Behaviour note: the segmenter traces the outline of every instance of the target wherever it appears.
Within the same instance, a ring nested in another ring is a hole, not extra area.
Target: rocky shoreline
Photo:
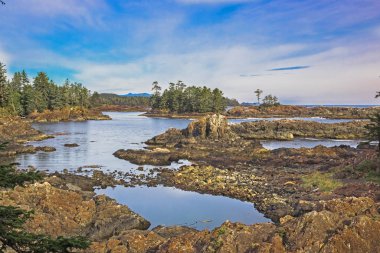
[[[191,122],[185,130],[172,129],[147,141],[148,150],[118,150],[114,156],[139,164],[167,165],[181,159],[188,159],[194,164],[175,170],[157,168],[142,176],[134,174],[113,172],[109,176],[98,170],[93,170],[90,177],[65,173],[48,175],[40,182],[10,189],[0,189],[0,204],[18,206],[27,210],[35,210],[35,214],[25,227],[27,231],[45,233],[54,236],[68,236],[81,235],[91,239],[92,244],[85,252],[270,252],[379,252],[380,248],[377,238],[380,227],[380,185],[369,178],[369,171],[376,161],[375,149],[356,149],[345,146],[329,148],[319,146],[314,148],[265,150],[258,141],[259,137],[252,138],[253,129],[266,127],[259,136],[267,134],[280,124],[284,133],[290,132],[295,136],[294,130],[326,136],[333,133],[361,134],[362,123],[351,123],[340,128],[335,126],[326,127],[302,122],[297,130],[293,127],[299,121],[253,123],[229,126],[225,117],[216,115]],[[254,203],[256,207],[274,222],[250,225],[227,222],[211,231],[199,231],[183,226],[164,227],[160,226],[149,230],[150,223],[138,214],[109,198],[95,195],[94,188],[117,185],[133,186],[138,185],[155,186],[159,185],[170,186],[185,190],[226,196]],[[16,144],[18,140],[33,138],[41,134],[25,123],[22,131],[8,139]],[[345,132],[344,127],[349,127],[351,132]]]
[[[238,106],[231,109],[227,112],[226,116],[231,117],[241,118],[250,117],[261,118],[284,117],[318,117],[334,119],[368,119],[368,116],[374,114],[380,110],[380,106],[374,107],[363,108],[343,107],[329,107],[325,106],[309,107],[303,106],[283,105],[278,106],[273,106],[269,107],[261,106],[249,106],[251,107]]]
[[[54,138],[54,136],[45,134],[33,128],[31,123],[36,122],[42,123],[47,122],[76,121],[95,120],[110,120],[111,118],[99,111],[89,110],[81,108],[67,108],[57,111],[48,111],[41,113],[37,113],[31,114],[27,119],[23,118],[11,116],[7,117],[0,117],[0,143],[6,143],[6,149],[1,151],[0,152],[0,158],[4,159],[24,153],[35,153],[39,151],[48,152],[55,152],[55,147],[36,147],[32,145],[27,145],[28,142],[46,140],[44,139]]]
[[[268,107],[262,106],[237,106],[224,112],[223,115],[230,119],[259,118],[307,118],[316,117],[332,119],[368,119],[369,115],[373,115],[380,110],[380,106],[377,106],[365,108],[339,107],[316,106],[316,107],[285,105],[280,105],[278,106],[272,106]],[[214,113],[171,113],[160,111],[153,111],[151,110],[141,115],[148,117],[188,119],[197,119],[211,115]]]
[[[368,123],[368,121],[357,121],[329,124],[309,121],[297,120],[282,120],[270,121],[262,120],[264,121],[244,122],[240,124],[234,124],[231,126],[231,130],[244,139],[259,139],[266,140],[270,139],[281,140],[292,140],[295,138],[309,138],[332,139],[365,139],[367,134],[365,127]]]
[[[112,119],[108,116],[103,114],[101,111],[93,109],[89,109],[78,107],[69,107],[53,111],[47,110],[43,112],[37,113],[33,113],[28,115],[28,119],[32,120],[34,122],[52,122],[71,121],[75,121],[98,120],[108,120]]]
[[[380,205],[370,197],[338,197],[312,201],[300,200],[298,204],[309,208],[293,216],[284,213],[276,223],[265,223],[250,225],[227,222],[211,231],[198,231],[194,229],[180,226],[165,227],[159,226],[148,231],[149,222],[125,206],[119,205],[113,200],[104,196],[94,196],[93,187],[108,180],[107,186],[119,182],[101,173],[94,177],[86,177],[69,174],[56,174],[45,177],[42,182],[30,184],[12,189],[0,189],[0,204],[17,206],[27,210],[34,210],[35,214],[25,227],[26,231],[45,233],[54,236],[71,236],[80,235],[85,236],[91,240],[92,244],[85,252],[211,252],[345,252],[349,249],[353,252],[377,252],[380,248],[376,240],[380,226]],[[218,171],[214,168],[200,168],[189,167],[181,169],[175,177],[177,182],[185,182],[190,178],[192,184],[201,177],[193,177],[195,172],[206,174],[217,173],[216,182],[223,182],[220,174],[228,175],[230,181],[225,184],[234,187],[241,187],[245,183],[239,175],[229,175],[223,170]],[[250,179],[258,182],[262,180],[256,175]],[[207,184],[222,187],[214,182],[206,182]],[[238,178],[239,184],[234,183],[234,176]],[[213,174],[210,178],[216,178]]]
[[[18,118],[19,117],[6,117],[4,118],[0,118],[0,144],[5,142],[7,146],[5,150],[0,150],[0,161],[8,157],[12,157],[18,154],[25,153],[34,153],[38,151],[52,152],[55,149],[51,147],[37,147],[30,145],[25,145],[25,143],[32,141],[39,141],[50,138],[54,138],[55,136],[47,135],[32,128],[30,121]]]

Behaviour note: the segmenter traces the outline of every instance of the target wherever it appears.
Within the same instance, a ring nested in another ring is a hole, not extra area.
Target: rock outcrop
[[[11,190],[4,190],[0,191],[0,205],[8,205],[17,206],[26,210],[34,210],[33,218],[27,222],[26,227],[27,231],[35,233],[47,234],[53,236],[69,236],[80,235],[85,236],[93,240],[99,240],[110,237],[115,234],[123,230],[135,229],[139,229],[143,230],[149,227],[150,223],[140,216],[130,210],[128,207],[117,204],[115,201],[104,196],[98,196],[93,198],[89,198],[77,192],[59,189],[54,187],[47,182],[32,184],[24,187],[18,186]]]
[[[215,114],[210,116],[201,118],[199,120],[191,122],[188,126],[184,131],[185,137],[193,137],[197,138],[197,137],[205,139],[205,138],[218,139],[225,138],[229,130],[227,118],[224,116],[219,114]]]
[[[366,138],[367,132],[365,126],[369,123],[366,121],[355,121],[351,122],[327,124],[309,121],[295,120],[285,120],[267,121],[248,122],[244,122],[240,124],[235,124],[231,126],[231,130],[240,137],[247,139],[268,139],[287,140],[291,140],[297,137],[304,138],[316,138],[339,139],[359,139]]]
[[[136,164],[169,165],[173,162],[177,162],[181,159],[195,160],[202,161],[206,160],[210,161],[212,160],[217,163],[226,161],[223,152],[232,159],[228,160],[231,164],[235,161],[237,156],[241,159],[249,160],[249,158],[255,150],[263,148],[260,143],[252,140],[246,141],[236,135],[230,130],[225,117],[221,115],[212,115],[190,123],[188,127],[182,130],[174,129],[170,129],[163,133],[147,141],[148,146],[147,150],[118,150],[113,154],[120,159],[124,159]],[[224,152],[228,146],[229,153]]]
[[[0,120],[0,144],[6,141],[7,145],[5,150],[0,150],[0,157],[5,157],[14,156],[21,153],[34,153],[38,151],[51,152],[55,149],[51,147],[36,147],[29,145],[22,145],[29,141],[37,141],[42,140],[54,137],[42,133],[32,128],[31,123],[18,117],[2,117]]]
[[[94,243],[87,252],[130,252],[187,253],[207,252],[230,253],[253,252],[271,252],[275,253],[298,252],[380,252],[380,244],[377,237],[380,228],[379,213],[374,202],[367,198],[347,198],[318,202],[319,209],[305,214],[299,217],[285,216],[279,224],[267,223],[248,225],[237,223],[226,222],[219,227],[211,231],[188,231],[166,238],[160,235],[155,231],[139,231],[135,230],[125,231],[104,242]]]

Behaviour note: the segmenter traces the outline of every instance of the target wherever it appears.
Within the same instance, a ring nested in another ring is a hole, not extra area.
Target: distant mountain
[[[127,93],[129,94],[120,95],[118,96],[125,97],[149,97],[152,95],[148,93]]]

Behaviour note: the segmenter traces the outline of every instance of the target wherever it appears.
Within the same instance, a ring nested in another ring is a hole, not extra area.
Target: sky
[[[255,89],[262,89],[264,93],[276,95],[283,104],[380,104],[380,99],[374,99],[375,93],[380,90],[380,0],[296,0],[292,1],[280,0],[137,0],[4,0],[7,4],[0,7],[0,61],[6,64],[9,77],[16,71],[25,70],[33,77],[39,71],[45,71],[56,83],[62,83],[67,77],[72,81],[80,82],[93,91],[122,94],[133,92],[150,92],[152,81],[157,81],[165,89],[170,82],[181,80],[188,85],[202,85],[222,89],[226,96],[247,102],[255,102]]]

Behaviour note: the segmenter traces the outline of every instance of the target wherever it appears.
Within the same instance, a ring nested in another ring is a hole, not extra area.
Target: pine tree
[[[152,88],[153,94],[150,99],[150,104],[153,110],[159,108],[160,102],[160,92],[162,88],[159,85],[157,81],[154,81],[152,84]]]
[[[268,95],[264,97],[262,105],[263,106],[265,107],[276,106],[280,105],[278,98],[276,96]]]
[[[212,93],[213,93],[213,102],[212,111],[218,113],[220,113],[224,111],[226,107],[226,101],[224,97],[223,96],[223,92],[217,88],[215,89],[214,89]]]
[[[21,102],[22,82],[22,76],[20,72],[16,72],[13,77],[10,83],[9,84],[8,93],[9,91],[9,97],[8,104],[11,110],[14,115],[20,115],[22,112]]]
[[[50,81],[46,73],[42,72],[39,72],[34,80],[33,84],[33,88],[35,89],[34,97],[35,95],[35,104],[36,106],[38,111],[41,112],[47,109],[48,109],[49,101],[49,93]]]
[[[26,116],[33,112],[37,110],[37,108],[35,96],[35,91],[33,88],[31,84],[25,84],[22,91],[20,100],[22,109],[21,116]]]

